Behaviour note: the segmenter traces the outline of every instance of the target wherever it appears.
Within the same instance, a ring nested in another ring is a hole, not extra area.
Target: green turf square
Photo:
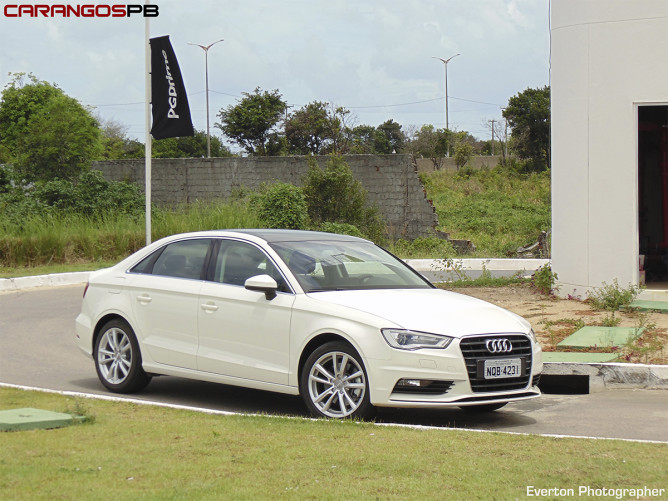
[[[39,429],[47,429],[58,428],[71,425],[83,418],[61,413],[31,408],[23,408],[0,411],[0,431],[9,431]]]
[[[645,328],[638,329],[631,327],[615,327],[585,326],[574,333],[556,345],[560,347],[577,348],[602,347],[622,346],[626,345],[629,341],[634,339],[641,335]]]
[[[639,300],[635,300],[629,305],[628,309],[637,309],[643,311],[655,311],[663,313],[668,313],[668,302],[661,301]]]

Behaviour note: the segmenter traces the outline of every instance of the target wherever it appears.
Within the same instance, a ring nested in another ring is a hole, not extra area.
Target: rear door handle
[[[147,294],[143,294],[138,296],[137,295],[137,299],[140,303],[145,304],[150,303],[152,300],[151,296]]]
[[[217,311],[219,307],[218,306],[210,302],[208,303],[201,304],[201,307],[204,311],[209,312],[213,312]]]

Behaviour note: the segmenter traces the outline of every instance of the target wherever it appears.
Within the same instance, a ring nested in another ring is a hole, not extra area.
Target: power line
[[[382,108],[408,106],[410,105],[428,103],[443,100],[443,97],[429,99],[404,103],[392,104],[358,106],[346,106],[347,109],[365,109]],[[142,101],[140,102],[123,103],[101,104],[90,104],[90,106],[99,107],[124,106],[142,105],[146,103]],[[502,106],[497,103],[493,103],[451,96],[450,99],[478,104],[493,106]],[[210,92],[237,98],[241,97],[241,96],[220,91],[210,90]],[[203,93],[204,91],[191,92],[190,95],[195,95]]]

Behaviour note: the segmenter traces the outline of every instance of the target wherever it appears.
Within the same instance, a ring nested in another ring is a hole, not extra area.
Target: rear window
[[[159,249],[144,259],[130,270],[130,272],[180,278],[199,279],[203,278],[203,269],[207,254],[211,243],[211,239],[193,239],[171,243]]]

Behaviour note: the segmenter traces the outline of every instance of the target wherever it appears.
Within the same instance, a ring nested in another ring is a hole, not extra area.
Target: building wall
[[[617,278],[621,286],[638,283],[638,212],[637,105],[668,103],[668,3],[664,0],[551,0],[552,212],[552,266],[559,278],[561,294],[584,294],[590,289]]]
[[[152,159],[152,199],[154,203],[171,206],[201,200],[224,199],[229,197],[234,189],[243,188],[254,189],[264,182],[280,181],[300,185],[302,176],[308,171],[308,165],[305,157],[260,157],[234,158],[191,159]],[[439,222],[431,202],[427,198],[410,155],[351,155],[345,157],[354,175],[368,192],[368,201],[377,204],[381,213],[388,223],[392,236],[412,239],[432,233]],[[114,161],[95,162],[93,169],[102,171],[105,177],[110,180],[135,182],[143,188],[145,183],[145,169],[144,160],[118,160]],[[329,157],[315,157],[323,169]]]

